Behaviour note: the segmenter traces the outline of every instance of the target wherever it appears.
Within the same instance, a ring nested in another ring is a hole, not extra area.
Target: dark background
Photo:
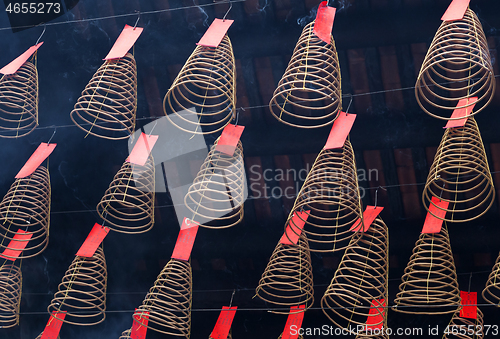
[[[366,192],[364,203],[374,204],[375,187],[389,185],[387,192],[379,190],[379,204],[386,207],[382,215],[390,230],[390,306],[397,291],[401,276],[421,229],[425,215],[421,194],[436,148],[442,136],[444,122],[429,117],[419,109],[412,90],[420,65],[450,0],[346,0],[333,2],[338,8],[333,31],[341,67],[343,93],[355,95],[350,111],[358,114],[351,136],[359,170],[377,169],[378,177],[359,181]],[[83,89],[101,63],[125,24],[134,25],[137,14],[108,19],[48,26],[37,54],[40,90],[39,127],[32,134],[17,140],[0,139],[0,194],[6,194],[16,174],[40,142],[47,142],[57,125],[57,132],[52,141],[59,143],[49,162],[52,188],[50,243],[45,252],[35,258],[23,260],[23,287],[20,326],[7,330],[0,329],[0,339],[34,339],[43,329],[49,317],[46,308],[79,247],[98,218],[95,207],[128,153],[127,141],[111,141],[88,136],[72,124],[69,114]],[[272,171],[309,168],[326,140],[330,127],[311,131],[288,127],[278,122],[268,111],[267,104],[285,68],[304,25],[314,19],[319,0],[248,0],[234,4],[228,18],[236,20],[229,32],[237,62],[237,107],[241,107],[239,123],[247,126],[242,138],[249,185],[257,181],[249,169],[253,164]],[[240,307],[233,324],[233,338],[277,338],[285,326],[286,316],[266,313],[264,303],[252,298],[259,279],[282,232],[294,198],[272,197],[272,188],[296,184],[270,180],[266,197],[248,199],[245,204],[245,220],[240,224],[228,230],[200,229],[192,252],[193,286],[192,339],[207,338],[215,323],[221,307],[229,304],[232,292],[236,288],[233,304]],[[139,25],[145,29],[134,47],[138,68],[138,93],[137,128],[163,115],[161,101],[176,75],[213,18],[222,18],[229,5],[203,0],[81,0],[72,10],[54,21],[59,22],[166,9],[173,11],[141,15]],[[168,193],[157,193],[154,227],[150,232],[140,235],[109,234],[104,245],[108,268],[107,319],[102,324],[91,327],[62,325],[61,339],[115,338],[132,324],[132,315],[170,256],[179,228]],[[450,225],[449,229],[461,290],[468,290],[470,272],[474,272],[470,291],[481,292],[500,249],[499,210],[496,201],[493,207],[482,219],[464,224]],[[7,15],[0,12],[0,65],[5,65],[34,44],[42,31],[42,26],[12,33]],[[498,133],[500,97],[498,92],[490,106],[477,116],[492,171],[500,171],[500,137]],[[471,0],[471,7],[481,19],[497,74],[500,19],[500,3],[496,0]],[[342,256],[313,254],[316,308]],[[402,328],[438,326],[443,330],[452,316],[409,316],[389,311],[389,328]],[[304,328],[331,324],[319,309],[305,313]],[[500,325],[499,310],[493,306],[482,306],[486,324]],[[148,338],[166,338],[150,330]],[[495,185],[500,188],[500,175],[494,173]],[[196,175],[197,167],[192,165],[191,175]]]

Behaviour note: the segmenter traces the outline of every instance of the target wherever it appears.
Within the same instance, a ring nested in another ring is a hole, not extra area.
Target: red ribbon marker
[[[309,215],[310,210],[307,211],[295,212],[292,216],[288,223],[284,233],[280,240],[280,243],[288,245],[297,244],[299,238],[306,221]]]
[[[138,139],[128,158],[127,157],[127,161],[131,163],[143,166],[145,165],[150,154],[155,144],[158,139],[158,135],[146,135],[145,133],[141,133],[141,135]]]
[[[149,312],[147,311],[142,312],[142,311],[133,315],[133,324],[132,326],[130,335],[131,339],[146,339],[148,321],[149,319]]]
[[[342,111],[334,122],[325,146],[324,145],[324,149],[335,149],[342,148],[344,144],[356,118],[356,114],[349,114]]]
[[[431,200],[431,204],[429,206],[429,210],[426,217],[423,228],[421,233],[431,234],[434,233],[440,233],[443,222],[440,218],[444,218],[446,214],[446,210],[442,209],[447,209],[449,205],[449,201],[443,201],[438,198],[433,196]],[[438,216],[439,218],[435,217]]]
[[[63,320],[65,319],[66,313],[66,311],[62,312],[53,311],[49,320],[44,330],[40,339],[57,339],[59,335],[60,330],[62,326]]]
[[[236,126],[229,123],[224,129],[220,137],[215,149],[232,157],[245,127],[243,126]]]
[[[188,261],[193,247],[197,232],[199,228],[199,224],[187,218],[184,218],[173,252],[171,258],[177,259],[179,260]]]
[[[16,178],[23,178],[28,176],[32,174],[52,152],[55,148],[57,144],[53,144],[41,143],[15,177]]]
[[[302,311],[298,313],[297,312],[301,310],[305,310],[305,305],[300,305],[298,306],[292,306],[290,309],[290,313],[288,316],[284,331],[283,332],[282,339],[297,339],[299,335],[298,331],[294,330],[290,327],[294,326],[294,329],[298,329],[302,327],[302,324],[305,312]]]
[[[466,106],[464,105],[471,104],[470,106],[463,108],[456,108],[452,114],[451,118],[455,118],[464,117],[463,119],[449,120],[444,128],[448,128],[461,127],[465,126],[469,113],[472,113],[475,106],[475,104],[479,97],[469,97],[471,98],[462,99],[458,101],[457,107]]]
[[[43,43],[44,42],[41,42],[31,47],[26,51],[7,65],[0,69],[0,73],[4,74],[5,75],[10,75],[16,73],[19,68],[24,64]]]
[[[477,319],[477,292],[470,292],[460,291],[461,302],[462,308],[460,311],[460,317],[473,319]]]
[[[228,337],[231,326],[238,306],[230,307],[226,307],[225,305],[222,309],[214,328],[210,336],[211,339],[227,339]]]
[[[121,33],[115,42],[113,46],[107,56],[102,60],[107,60],[121,58],[125,56],[135,43],[141,34],[144,28],[137,27],[133,27],[126,24]]]
[[[102,226],[97,223],[96,222],[91,231],[86,239],[80,248],[76,255],[78,256],[90,258],[95,254],[95,252],[102,242],[103,240],[109,232],[109,228]]]
[[[372,300],[372,304],[370,309],[368,318],[366,324],[366,330],[383,329],[384,321],[386,302],[384,299],[379,299],[377,300]]]
[[[447,21],[462,20],[464,16],[468,6],[469,6],[470,0],[453,0],[442,17],[441,20],[443,21]]]
[[[18,229],[12,240],[9,243],[7,247],[0,256],[0,257],[11,261],[15,261],[26,247],[33,234],[32,233],[26,234],[28,232]]]
[[[229,28],[235,20],[227,20],[215,19],[202,37],[197,44],[198,45],[209,47],[214,47],[214,48],[218,47],[220,43],[226,34]]]
[[[327,1],[324,1],[319,4],[315,22],[313,28],[313,32],[317,37],[323,41],[328,44],[331,42],[331,34],[333,26],[336,10],[336,8],[327,6]]]
[[[385,207],[380,207],[370,206],[368,205],[363,213],[363,230],[361,230],[361,220],[358,218],[350,229],[350,230],[355,232],[360,231],[364,232],[368,231],[369,228],[373,222],[383,209]]]

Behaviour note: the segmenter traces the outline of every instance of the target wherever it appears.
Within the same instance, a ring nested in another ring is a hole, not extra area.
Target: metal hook
[[[347,109],[345,113],[349,113],[348,112],[353,100],[353,96],[352,94],[348,94],[350,95],[350,101],[348,105]]]
[[[152,133],[156,126],[157,126],[158,120],[156,120],[155,124],[148,135],[149,136],[151,136]]]
[[[234,289],[232,293],[231,300],[230,299],[229,307],[233,306],[232,305],[233,300],[236,290]]]
[[[44,28],[41,34],[35,44],[36,45],[37,45],[44,34],[46,30],[46,25],[44,25]]]
[[[47,143],[47,147],[50,143],[50,142],[56,133],[57,129],[58,128],[54,126],[54,131],[51,137],[50,138]]]
[[[139,11],[135,11],[138,13],[138,17],[133,28],[135,30],[139,21],[141,16],[141,12]]]
[[[237,109],[237,111],[235,125],[236,127],[238,124],[240,112],[240,109]]]
[[[105,211],[105,215],[103,219],[103,222],[101,226],[104,227],[104,225],[107,220],[107,211]]]
[[[226,17],[232,8],[232,6],[233,6],[231,1],[229,1],[230,5],[229,9],[227,11],[224,16],[222,20],[225,21]]]
[[[374,210],[377,206],[378,198],[378,190],[381,188],[386,191],[387,191],[387,189],[381,186],[378,186],[375,193],[375,199]]]
[[[470,272],[469,284],[468,291],[470,294],[471,282],[472,276],[472,272]]]

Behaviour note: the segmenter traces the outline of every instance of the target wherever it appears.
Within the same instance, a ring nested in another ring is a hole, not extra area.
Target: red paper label
[[[32,236],[32,233],[26,234],[28,232],[18,229],[12,240],[9,243],[7,247],[0,256],[0,257],[11,261],[15,261],[26,247],[28,243]]]
[[[179,260],[188,261],[191,253],[199,226],[195,225],[196,226],[190,226],[187,228],[181,229],[178,236],[171,258],[177,259]]]
[[[478,99],[478,97],[469,97],[471,98],[462,99],[458,101],[457,107],[466,106],[464,105],[471,104],[470,106],[463,108],[459,108],[455,109],[451,117],[451,118],[455,118],[464,117],[463,119],[449,120],[444,128],[448,128],[461,127],[465,126],[467,119],[466,117],[472,112],[475,105],[475,103]]]
[[[137,27],[133,27],[126,24],[123,30],[108,54],[103,60],[108,60],[113,59],[120,58],[124,57],[137,40],[141,34],[144,28]]]
[[[216,150],[231,156],[233,155],[242,134],[245,127],[243,126],[236,126],[229,123],[224,129],[218,142],[216,146]]]
[[[145,133],[141,133],[141,135],[138,139],[128,158],[127,159],[128,162],[139,165],[144,166],[146,163],[150,153],[155,144],[158,139],[158,135],[146,135]]]
[[[369,311],[369,315],[366,324],[366,330],[383,329],[384,321],[386,302],[384,299],[372,300],[372,305]]]
[[[33,54],[43,43],[44,42],[41,42],[36,45],[31,47],[25,52],[11,62],[7,65],[0,69],[0,73],[7,75],[13,74],[30,58]]]
[[[327,6],[327,1],[323,1],[319,5],[316,18],[314,25],[313,32],[319,38],[323,41],[328,44],[331,42],[331,34],[333,26],[336,10],[336,8]]]
[[[210,338],[215,339],[227,339],[229,334],[230,328],[232,324],[237,308],[238,307],[227,307],[223,306],[213,331],[210,336]]]
[[[14,178],[23,178],[28,176],[32,174],[53,151],[57,144],[53,144],[41,143],[34,153],[32,155]]]
[[[280,243],[288,245],[297,244],[299,238],[306,221],[311,210],[307,210],[309,211],[295,212],[292,217],[288,223],[284,233],[280,240]]]
[[[334,122],[324,149],[335,149],[342,148],[356,118],[356,114],[349,114],[342,111]]]
[[[477,292],[470,292],[460,291],[461,303],[463,307],[460,311],[460,317],[473,319],[477,319]]]
[[[60,330],[62,326],[63,320],[65,319],[66,313],[67,312],[61,312],[53,311],[49,320],[44,330],[40,339],[57,339],[59,335]]]
[[[83,257],[88,257],[88,258],[92,257],[99,246],[108,233],[110,229],[106,227],[102,226],[97,223],[96,222],[88,236],[80,248],[76,255]]]
[[[432,197],[431,202],[429,206],[429,210],[426,217],[423,228],[421,233],[431,234],[432,233],[440,233],[443,221],[439,218],[444,218],[446,214],[446,210],[441,209],[447,209],[449,205],[449,201],[443,201],[436,197]]]
[[[130,338],[133,339],[146,339],[148,321],[149,317],[149,312],[145,311],[133,315],[133,324],[131,329]]]
[[[383,209],[385,207],[380,207],[370,206],[368,205],[363,213],[363,228],[362,232],[366,232],[369,228],[373,222]],[[353,231],[358,232],[356,231],[361,231],[361,220],[358,218],[355,223],[351,226],[350,230]]]
[[[297,306],[292,306],[290,309],[290,313],[288,316],[284,331],[283,332],[282,339],[297,339],[299,335],[297,329],[301,328],[304,316],[304,312],[296,313],[299,311],[305,309],[305,305],[301,305]]]
[[[466,11],[468,6],[469,6],[470,0],[453,0],[444,14],[441,19],[443,21],[447,21],[462,20]]]
[[[216,18],[205,33],[197,44],[198,45],[209,47],[218,47],[218,46],[226,34],[229,28],[235,20],[227,20],[229,19],[223,20]]]

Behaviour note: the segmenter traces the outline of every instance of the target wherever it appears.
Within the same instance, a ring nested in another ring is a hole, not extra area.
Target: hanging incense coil
[[[46,167],[39,166],[32,174],[24,178],[16,179],[5,196],[0,204],[0,234],[2,238],[0,242],[0,253],[7,249],[15,250],[15,247],[11,248],[8,246],[18,231],[23,231],[26,237],[31,236],[30,240],[17,240],[28,242],[25,249],[16,257],[6,254],[5,257],[16,259],[17,258],[29,258],[37,255],[44,251],[48,244],[49,238],[50,211],[51,189],[49,173]]]
[[[38,76],[36,67],[31,61],[26,61],[14,74],[8,75],[3,75],[0,81],[0,137],[7,138],[17,138],[30,134],[38,125]]]
[[[432,196],[450,203],[448,208],[444,209],[447,213],[443,218],[430,211],[437,218],[451,222],[467,222],[478,218],[487,212],[494,202],[495,198],[495,191],[484,147],[476,121],[472,118],[468,118],[465,127],[447,128],[437,151],[427,179],[422,198],[424,206],[428,209],[431,203],[441,210],[444,210],[432,201]]]
[[[299,193],[287,222],[293,232],[299,235],[300,229],[292,218],[296,215],[297,220],[306,221],[303,230],[307,235],[311,252],[332,252],[344,250],[348,245],[355,232],[349,230],[354,222],[362,217],[362,211],[354,153],[350,143],[347,139],[342,149],[321,150]],[[300,212],[301,210],[307,218],[301,216]]]
[[[47,309],[50,314],[53,311],[66,311],[67,313],[63,321],[69,324],[87,326],[98,324],[105,320],[107,277],[107,270],[104,252],[101,245],[91,258],[76,256],[72,263],[66,272],[50,304]]]
[[[120,339],[131,339],[131,329],[130,329],[123,331],[119,338]]]
[[[184,65],[164,98],[163,105],[164,112],[169,120],[177,127],[184,131],[195,134],[209,134],[219,132],[228,124],[235,113],[236,95],[236,74],[235,61],[231,42],[226,34],[217,48],[198,45]]]
[[[482,292],[482,296],[485,301],[498,307],[500,307],[500,253],[497,258],[496,262],[488,278],[485,289]]]
[[[440,233],[428,234],[422,233],[417,241],[407,266],[402,277],[402,282],[399,287],[399,291],[394,302],[393,310],[404,313],[415,314],[428,314],[430,315],[452,313],[460,308],[460,295],[452,252],[447,229],[443,226]]]
[[[133,55],[128,53],[122,58],[106,60],[94,75],[85,88],[70,114],[73,121],[78,127],[87,133],[101,138],[114,140],[125,139],[129,138],[134,131],[135,127],[137,103],[137,76],[136,63]]]
[[[138,320],[143,318],[141,312],[149,312],[147,327],[152,330],[165,334],[187,338],[190,338],[191,322],[192,282],[191,264],[188,262],[175,259],[171,259],[163,269],[155,282],[154,286],[150,289],[141,306],[136,310],[135,314]]]
[[[296,245],[285,245],[279,242],[274,251],[260,280],[256,291],[256,295],[265,302],[271,304],[272,310],[268,312],[283,314],[289,314],[291,306],[305,305],[305,309],[299,311],[304,311],[311,307],[314,301],[313,278],[311,260],[307,237],[303,234],[301,234]]]
[[[19,316],[22,287],[22,275],[20,267],[6,263],[0,267],[0,328],[8,328],[13,327],[19,324]]]
[[[246,184],[243,151],[241,141],[239,141],[234,153],[232,157],[215,149],[219,139],[217,139],[202,165],[197,175],[187,193],[184,200],[186,206],[193,215],[193,219],[203,227],[210,228],[227,228],[238,224],[243,218],[244,209],[243,204],[246,197]]]
[[[473,319],[465,318],[460,317],[460,311],[456,311],[453,316],[447,328],[449,330],[444,332],[443,339],[461,338],[459,339],[480,339],[484,338],[484,327],[483,314],[478,307],[477,310],[477,319]],[[465,334],[459,330],[462,328],[467,329]],[[468,329],[474,329],[472,331]]]
[[[291,59],[270,101],[269,106],[271,112],[279,121],[291,126],[302,128],[318,128],[331,124],[336,119],[342,103],[341,96],[341,78],[338,57],[333,38],[332,36],[329,44],[325,43],[314,34],[313,30],[315,21],[305,26],[295,48]]]
[[[334,324],[341,328],[347,329],[351,327],[363,326],[370,317],[381,317],[381,322],[370,324],[375,326],[381,324],[385,325],[387,310],[383,313],[380,308],[384,306],[379,300],[384,299],[387,303],[388,291],[388,228],[379,216],[378,216],[365,233],[358,233],[352,238],[349,246],[346,250],[335,274],[321,301],[321,305],[324,313]],[[377,314],[369,314],[372,305],[376,306]]]
[[[123,233],[134,234],[143,233],[148,231],[154,226],[154,207],[155,169],[153,157],[150,154],[144,166],[133,164],[127,161],[124,162],[121,168],[117,173],[97,206],[97,211],[102,218],[105,219],[106,226],[115,231]]]
[[[465,104],[461,104],[458,108],[470,107],[467,111],[469,115],[477,114],[485,108],[492,99],[495,91],[495,81],[492,63],[486,38],[479,20],[473,10],[467,9],[462,20],[443,21],[433,40],[421,67],[415,87],[415,93],[417,101],[424,112],[436,118],[447,120],[455,120],[461,117],[450,119],[453,112],[460,100],[478,96],[473,112],[470,106],[474,103],[470,100]]]

